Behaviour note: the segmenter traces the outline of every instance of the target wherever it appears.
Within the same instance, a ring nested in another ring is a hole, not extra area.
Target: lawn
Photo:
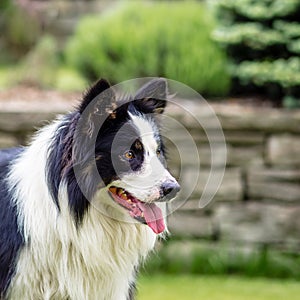
[[[154,275],[141,277],[138,284],[138,295],[137,300],[199,300],[203,299],[216,300],[287,300],[285,299],[294,300],[299,299],[300,291],[300,282],[289,280],[273,280],[260,278],[226,277],[206,276],[180,275]]]

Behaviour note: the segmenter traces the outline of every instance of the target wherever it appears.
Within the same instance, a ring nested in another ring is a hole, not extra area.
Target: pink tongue
[[[144,217],[148,226],[154,231],[154,233],[158,234],[164,231],[165,230],[165,226],[163,217],[161,209],[153,203],[149,204],[144,204],[146,203],[139,202],[138,205],[140,208],[144,213]]]

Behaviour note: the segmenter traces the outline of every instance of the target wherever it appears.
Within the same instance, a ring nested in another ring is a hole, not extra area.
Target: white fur
[[[98,192],[95,203],[103,203],[102,208],[104,212],[100,212],[96,205],[91,205],[80,227],[76,229],[68,208],[66,188],[63,184],[60,188],[59,193],[61,212],[59,213],[48,190],[45,175],[45,167],[50,138],[57,129],[59,121],[42,130],[37,136],[30,147],[28,147],[13,166],[8,180],[15,193],[15,200],[18,210],[20,228],[24,227],[26,245],[21,251],[16,268],[16,273],[12,280],[8,293],[8,299],[34,299],[115,300],[125,300],[130,284],[134,279],[134,269],[154,246],[156,236],[149,227],[142,224],[122,222],[109,216],[111,207],[106,188]],[[18,182],[16,186],[12,186],[14,182]]]

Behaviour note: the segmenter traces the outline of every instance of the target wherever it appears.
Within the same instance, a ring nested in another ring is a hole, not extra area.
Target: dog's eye
[[[156,152],[157,156],[160,156],[161,154],[161,149],[157,149]]]
[[[135,159],[135,156],[133,152],[134,151],[128,150],[130,151],[126,151],[124,154],[124,157],[129,160],[133,159],[134,157]]]

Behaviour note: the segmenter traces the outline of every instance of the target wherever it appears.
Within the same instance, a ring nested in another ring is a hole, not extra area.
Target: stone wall
[[[205,179],[209,175],[210,156],[204,153],[209,151],[209,146],[201,132],[195,130],[192,123],[187,121],[186,125],[197,144],[199,149],[201,165],[200,180],[190,199],[169,218],[170,226],[170,231],[177,235],[253,245],[262,244],[269,244],[275,247],[296,250],[300,248],[300,138],[300,111],[290,111],[273,109],[215,105],[215,111],[222,125],[226,140],[227,148],[227,163],[225,175],[222,183],[212,202],[204,209],[199,209],[199,197],[204,189]],[[182,178],[190,178],[198,172],[192,166],[185,168]],[[201,109],[192,111],[201,118]],[[188,183],[189,179],[183,181]]]
[[[181,166],[170,148],[170,167],[174,173],[178,175],[181,167],[181,183],[184,187],[195,174],[200,174],[199,181],[189,200],[179,209],[169,217],[169,227],[174,236],[179,236],[210,239],[216,241],[227,241],[252,245],[263,244],[269,244],[276,247],[300,250],[300,111],[288,111],[275,109],[242,107],[230,105],[213,105],[224,131],[228,151],[226,171],[221,185],[212,202],[204,209],[200,209],[198,203],[210,170],[210,149],[206,135],[189,119],[183,118],[178,110],[169,109],[169,115],[180,121],[189,131],[196,143],[199,151],[201,169],[195,168],[193,161],[188,162],[185,166]],[[52,119],[56,113],[63,112],[71,107],[70,103],[55,110],[50,104],[46,109],[0,110],[0,147],[8,147],[26,142],[28,136],[46,120]],[[204,117],[201,107],[192,106],[193,114],[200,118]],[[183,155],[189,156],[189,149],[187,149]],[[176,138],[181,138],[178,133]]]

